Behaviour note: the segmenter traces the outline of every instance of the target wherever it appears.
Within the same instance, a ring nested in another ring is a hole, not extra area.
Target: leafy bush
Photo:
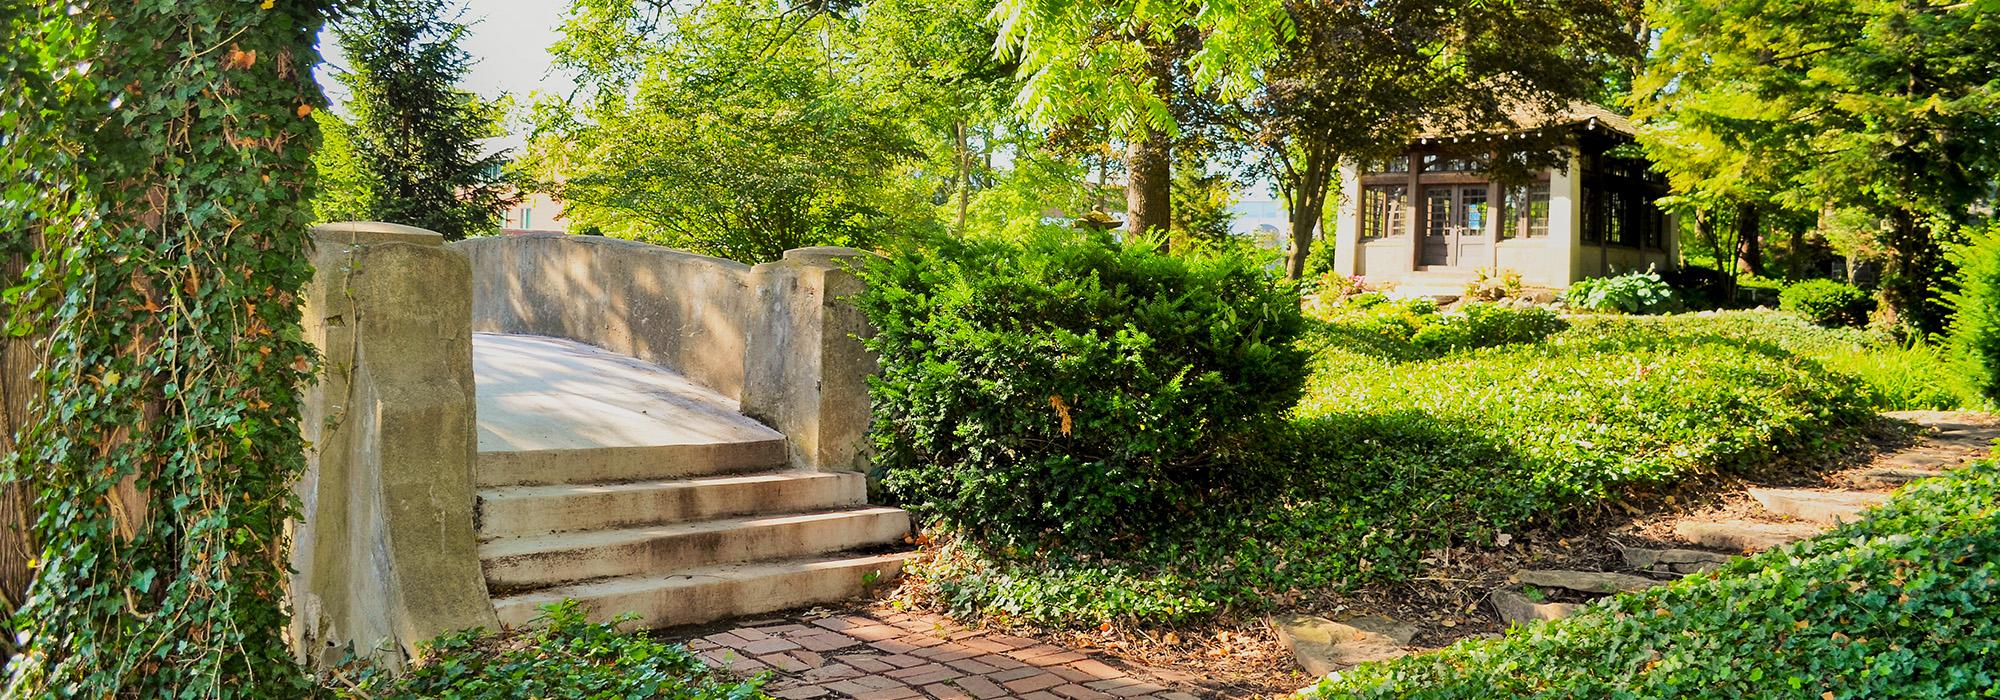
[[[1652,327],[1681,319],[1600,318],[1532,343],[1508,344],[1428,356],[1398,342],[1365,343],[1355,339],[1425,314],[1400,302],[1371,308],[1365,333],[1344,320],[1325,324],[1316,335],[1312,380],[1289,431],[1274,437],[1268,470],[1288,477],[1271,497],[1214,504],[1156,528],[1145,545],[1109,558],[1056,547],[1025,551],[965,546],[916,569],[934,599],[964,615],[999,615],[1053,625],[1089,625],[1110,620],[1176,623],[1233,608],[1255,608],[1294,591],[1393,580],[1418,570],[1424,552],[1587,512],[1630,490],[1668,486],[1695,475],[1745,471],[1843,444],[1845,428],[1870,414],[1860,383],[1767,343],[1710,332],[1660,333]]]
[[[1820,327],[1794,315],[1766,311],[1736,311],[1720,313],[1649,318],[1580,318],[1575,323],[1596,333],[1606,324],[1665,337],[1695,338],[1716,337],[1745,343],[1767,350],[1787,353],[1818,364],[1823,369],[1860,380],[1867,397],[1867,405],[1876,410],[1952,410],[1978,407],[1982,402],[1968,381],[1967,374],[1938,346],[1901,343],[1893,339],[1857,329]]]
[[[1517,271],[1510,269],[1503,269],[1496,272],[1487,268],[1477,268],[1474,280],[1468,283],[1463,292],[1464,298],[1474,301],[1494,302],[1509,299],[1519,298],[1523,290],[1522,275]]]
[[[1568,327],[1558,314],[1542,308],[1517,308],[1484,303],[1465,304],[1457,313],[1440,314],[1435,302],[1425,297],[1392,302],[1363,303],[1368,298],[1364,295],[1322,319],[1330,322],[1325,331],[1327,341],[1381,356],[1409,360],[1437,357],[1455,351],[1510,344],[1537,342]]]
[[[869,346],[880,354],[881,375],[873,381],[874,437],[888,490],[917,512],[987,539],[1005,543],[1038,543],[1060,539],[1082,547],[1108,547],[1230,493],[1254,489],[1262,481],[1253,457],[1299,397],[1307,354],[1295,342],[1305,327],[1296,290],[1240,251],[1177,258],[1159,254],[1149,245],[1121,246],[1100,235],[1041,232],[1016,243],[996,241],[950,242],[877,261],[864,272],[870,285],[857,302],[878,328]]]
[[[383,699],[456,698],[479,700],[562,698],[605,700],[632,698],[668,698],[680,700],[753,700],[766,698],[755,682],[737,683],[710,672],[699,659],[680,646],[665,644],[641,633],[619,633],[617,624],[588,623],[584,609],[574,600],[547,606],[537,625],[502,635],[476,630],[446,635],[422,647],[406,673],[394,674],[371,668],[363,672],[354,697]]]
[[[1649,270],[1608,277],[1583,279],[1572,284],[1564,293],[1563,300],[1571,307],[1587,311],[1614,312],[1633,314],[1656,314],[1671,311],[1675,308],[1675,299],[1672,289],[1657,272]]]
[[[1962,361],[1978,392],[1989,402],[2000,402],[2000,225],[1973,235],[1971,243],[1955,251],[1953,257],[1959,268],[1956,278],[1958,290],[1950,298],[1955,310],[1950,332],[1950,342],[1958,360]]]
[[[1993,660],[2000,648],[2000,467],[1986,460],[1951,475],[1911,487],[1863,519],[1797,545],[1736,562],[1715,573],[1691,576],[1672,585],[1598,602],[1570,619],[1518,628],[1504,639],[1463,642],[1445,650],[1357,667],[1321,682],[1310,694],[1323,698],[1661,697],[1815,698],[1820,697],[1989,697],[2000,682]]]
[[[1874,305],[1869,295],[1858,287],[1833,280],[1815,279],[1795,283],[1785,288],[1780,295],[1780,309],[1799,315],[1818,325],[1841,327],[1857,327],[1866,324]]]

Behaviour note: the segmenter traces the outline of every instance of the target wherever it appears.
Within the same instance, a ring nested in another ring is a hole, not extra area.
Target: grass
[[[1313,378],[1286,434],[1251,471],[1284,474],[1283,483],[1262,496],[1191,509],[1180,523],[1159,529],[1118,556],[1084,556],[1061,544],[1032,551],[989,549],[947,533],[915,569],[925,595],[960,614],[998,617],[1052,626],[1186,622],[1232,610],[1262,609],[1308,589],[1357,586],[1415,574],[1425,551],[1452,544],[1488,542],[1500,532],[1553,523],[1598,509],[1636,490],[1664,488],[1707,474],[1747,471],[1841,446],[1848,427],[1859,424],[1884,402],[1884,389],[1804,352],[1817,333],[1780,341],[1762,336],[1766,319],[1592,319],[1536,342],[1487,343],[1461,338],[1444,351],[1412,344],[1433,322],[1423,313],[1387,308],[1330,323],[1313,333]],[[1495,316],[1481,323],[1497,338],[1521,340],[1520,325]]]

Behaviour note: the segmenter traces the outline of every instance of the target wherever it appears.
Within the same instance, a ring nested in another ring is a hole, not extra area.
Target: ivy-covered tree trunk
[[[1949,309],[1932,291],[1946,274],[1944,254],[1923,214],[1906,210],[1895,210],[1889,217],[1889,226],[1881,235],[1888,252],[1879,291],[1882,312],[1897,332],[1912,339],[1921,339],[1944,331],[1950,316]]]
[[[34,376],[41,363],[40,341],[29,328],[18,334],[0,333],[0,460],[8,459],[16,451],[15,436],[29,427],[34,396],[40,392]],[[0,483],[0,614],[11,614],[21,603],[32,573],[29,563],[35,554],[29,526],[32,520],[29,484],[23,483]],[[0,290],[14,288],[24,281],[29,262],[40,245],[40,236],[30,232],[7,232],[15,239],[0,243]],[[14,307],[0,299],[0,326],[13,316]],[[10,633],[3,646],[11,649],[14,642]],[[12,625],[0,625],[0,629],[12,630]]]
[[[60,158],[41,164],[38,174],[53,181],[38,194],[9,191],[10,198],[65,196],[45,230],[48,246],[67,262],[38,281],[49,294],[45,411],[23,438],[14,473],[34,474],[40,565],[19,619],[27,644],[12,666],[7,697],[303,697],[312,689],[286,646],[281,547],[285,521],[296,511],[291,483],[303,469],[298,392],[313,364],[313,349],[301,339],[299,291],[309,278],[306,199],[310,193],[309,152],[318,136],[311,115],[323,102],[313,78],[318,30],[334,3],[321,1],[186,0],[139,3],[98,0],[73,3],[71,12],[48,12],[29,30],[49,53],[75,52],[79,70],[32,108],[55,116],[41,123]]]

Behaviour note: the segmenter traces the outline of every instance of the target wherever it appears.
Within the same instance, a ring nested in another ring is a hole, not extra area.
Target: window
[[[1361,232],[1362,239],[1366,240],[1401,235],[1404,231],[1404,218],[1408,203],[1407,186],[1403,185],[1369,186],[1363,189]]]
[[[1604,195],[1603,191],[1586,185],[1583,189],[1584,206],[1583,211],[1584,218],[1583,241],[1588,244],[1601,244],[1604,240],[1605,228]]]
[[[1409,173],[1410,161],[1409,156],[1397,156],[1385,160],[1373,161],[1368,164],[1366,172],[1370,174],[1382,174]]]
[[[1629,202],[1631,198],[1625,193],[1613,190],[1606,193],[1603,213],[1605,242],[1610,245],[1633,247],[1635,242],[1633,238],[1629,218]]]
[[[1450,157],[1438,154],[1424,154],[1423,159],[1423,172],[1464,172],[1476,170],[1480,164],[1478,160],[1470,158]]]
[[[1548,233],[1549,187],[1547,183],[1537,183],[1532,185],[1507,187],[1501,201],[1499,236],[1503,239],[1522,237],[1533,238],[1546,237]]]

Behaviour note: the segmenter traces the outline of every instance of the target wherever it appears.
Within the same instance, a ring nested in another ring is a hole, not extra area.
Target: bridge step
[[[601,578],[687,570],[727,563],[810,556],[857,548],[894,545],[911,530],[908,514],[897,508],[870,508],[826,513],[740,518],[629,529],[570,533],[528,538],[507,538],[480,545],[489,588],[501,592],[556,585]]]
[[[635,613],[639,627],[654,629],[703,623],[730,618],[834,602],[864,595],[872,588],[895,579],[909,553],[853,555],[715,566],[660,575],[628,576],[496,597],[493,604],[502,624],[526,625],[539,615],[541,606],[557,603],[567,598],[585,603],[595,620],[610,620],[621,612]]]
[[[910,516],[897,508],[868,507],[865,475],[792,470],[784,435],[738,413],[736,402],[662,368],[569,341],[522,336],[475,334],[475,378],[478,382],[480,555],[495,608],[504,624],[525,624],[539,615],[539,606],[572,597],[586,604],[598,620],[636,612],[642,625],[653,629],[838,601],[899,574],[904,555],[878,553],[898,547],[910,529]]]
[[[866,477],[858,473],[827,473],[803,471],[783,471],[687,479],[609,484],[572,484],[495,488],[480,493],[479,535],[483,539],[545,535],[554,533],[612,529],[770,513],[810,512],[865,505],[867,497]]]

